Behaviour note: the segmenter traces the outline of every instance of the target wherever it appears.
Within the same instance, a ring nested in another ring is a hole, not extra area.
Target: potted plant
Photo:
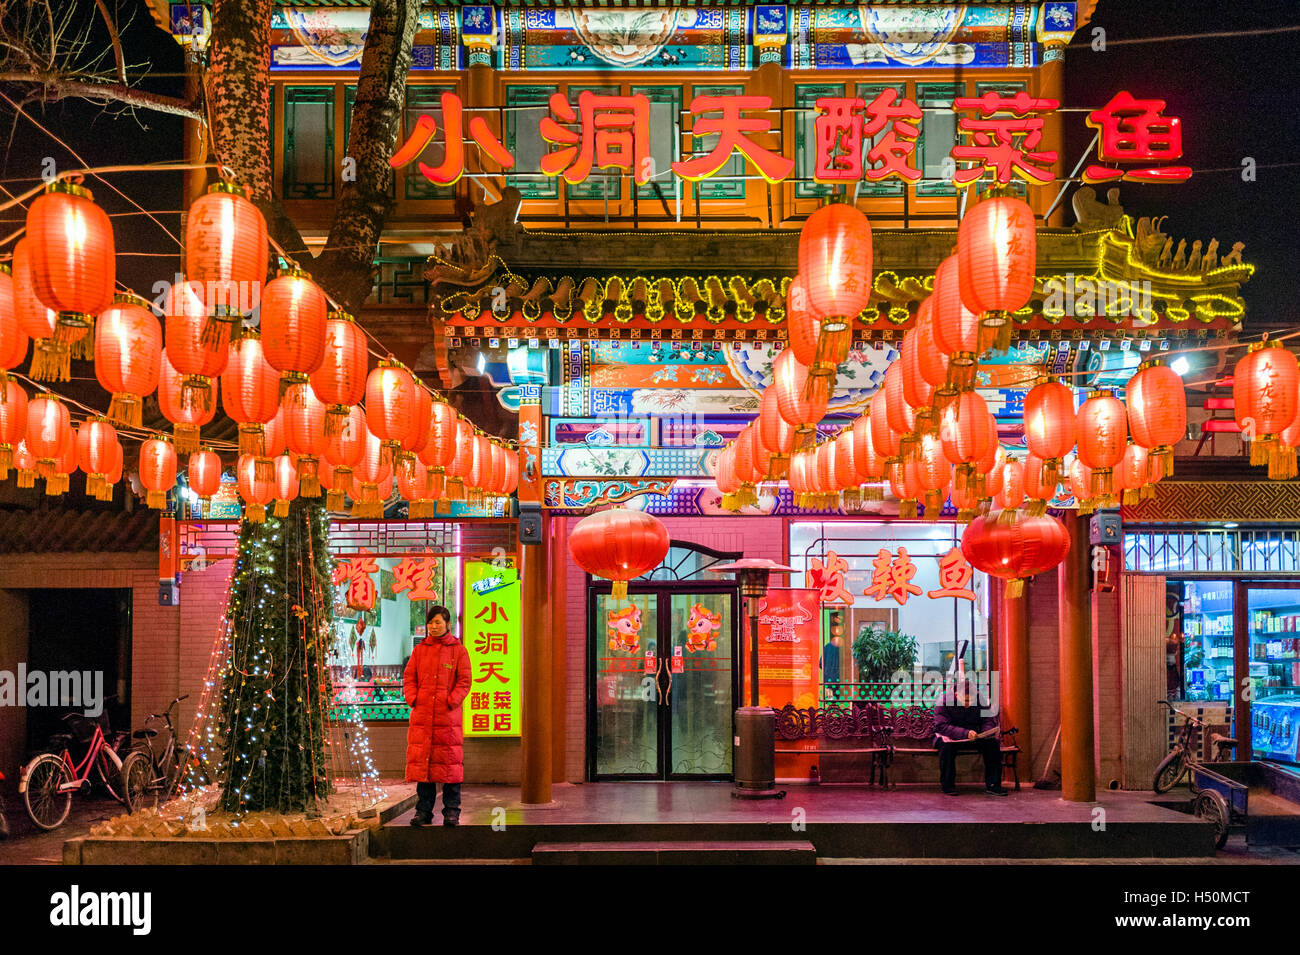
[[[911,669],[917,655],[918,645],[916,638],[896,630],[890,630],[879,624],[864,624],[853,642],[852,653],[859,680],[868,683],[888,683],[894,671]]]

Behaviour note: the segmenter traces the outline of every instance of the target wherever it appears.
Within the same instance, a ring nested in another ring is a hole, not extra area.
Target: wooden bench
[[[882,786],[889,787],[889,770],[896,755],[937,758],[932,708],[922,706],[886,707],[876,703],[855,702],[850,707],[796,708],[790,703],[777,712],[776,723],[777,753],[798,755],[845,754],[864,754],[870,757],[869,783],[874,786],[878,777]],[[1018,758],[1021,749],[1015,742],[1017,727],[1000,731],[1003,770],[1011,770],[1015,789],[1019,791]],[[816,750],[782,746],[782,742],[792,742],[816,738],[819,744]],[[978,755],[977,750],[962,750],[957,755]]]
[[[938,757],[938,750],[935,744],[934,717],[933,708],[916,705],[885,710],[891,741],[891,764],[893,756]],[[1015,727],[1000,731],[1002,769],[1011,771],[1016,791],[1021,789],[1018,774],[1018,758],[1020,748],[1015,741],[1019,729]],[[978,751],[974,749],[958,750],[957,756],[978,756]]]

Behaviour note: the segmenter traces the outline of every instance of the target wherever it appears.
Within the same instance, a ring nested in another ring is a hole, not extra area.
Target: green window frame
[[[733,153],[716,176],[691,183],[697,200],[730,200],[745,199],[746,181],[742,178],[745,174],[745,161],[742,155]],[[742,95],[746,89],[743,85],[704,85],[692,87],[692,99],[701,96],[719,96]],[[692,155],[706,155],[716,146],[720,133],[696,138],[691,134]],[[719,177],[738,177],[733,180]]]
[[[585,182],[565,186],[571,199],[597,199],[616,200],[621,198],[621,172],[617,170],[600,170],[593,165],[590,176]],[[576,111],[579,95],[586,90],[598,95],[620,95],[620,87],[616,86],[574,86],[569,88],[567,93],[569,101]]]
[[[645,95],[650,101],[650,153],[654,163],[652,181],[635,187],[637,199],[661,200],[671,207],[679,194],[680,181],[673,171],[671,163],[680,159],[682,89],[678,86],[631,86],[630,93]]]
[[[823,97],[844,97],[846,87],[842,84],[800,84],[795,86],[795,176],[799,181],[795,185],[795,197],[799,199],[829,196],[836,191],[836,186],[802,180],[811,180],[815,170],[816,147],[815,141],[816,99]]]
[[[425,200],[454,198],[455,186],[438,186],[430,182],[419,172],[418,162],[422,161],[432,166],[441,162],[445,156],[447,130],[441,110],[441,95],[446,92],[455,92],[456,87],[449,85],[420,85],[408,85],[403,112],[403,141],[413,128],[416,121],[422,113],[432,114],[437,125],[437,133],[420,156],[404,168],[404,194],[406,199]]]
[[[976,86],[976,97],[980,97],[989,92],[994,92],[1004,96],[1011,95],[1024,91],[1026,87],[1024,83],[1014,82],[978,82]],[[1022,179],[1015,177],[1010,185],[1015,194],[1023,198],[1027,196],[1027,183]],[[981,194],[995,184],[982,181],[976,184],[977,195]]]
[[[519,173],[540,173],[540,164],[526,165],[519,149],[522,141],[534,146],[540,142],[539,160],[546,150],[546,145],[537,129],[540,119],[549,114],[548,101],[555,87],[514,85],[506,87],[506,105],[505,122],[506,148],[516,160],[516,168]],[[518,188],[523,198],[557,199],[558,195],[558,177],[507,175],[507,184]]]
[[[865,176],[858,189],[858,196],[875,197],[898,197],[904,194],[905,182],[897,177],[878,182],[867,180]],[[864,111],[878,95],[888,89],[892,89],[897,92],[899,101],[906,96],[905,84],[867,84],[861,83],[856,86],[856,96],[864,100]],[[889,125],[873,136],[864,145],[864,156],[863,161],[864,169],[871,168],[871,162],[866,158],[866,154],[889,130]],[[913,152],[913,164],[914,166],[919,149]]]
[[[286,199],[329,199],[335,196],[335,119],[334,115],[335,91],[334,86],[285,86],[284,173],[284,195]],[[319,123],[319,128],[309,127],[308,123]]]
[[[952,107],[954,99],[961,93],[960,87],[950,84],[917,84],[916,102],[922,111],[921,131],[917,141],[916,155],[924,178],[915,187],[917,196],[953,197],[957,190],[950,180],[934,181],[944,179],[944,171],[952,146],[956,144],[956,130],[957,116]],[[929,154],[930,147],[935,147],[933,155]]]

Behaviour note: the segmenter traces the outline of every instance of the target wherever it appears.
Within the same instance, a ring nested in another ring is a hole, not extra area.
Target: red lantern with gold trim
[[[943,504],[950,475],[949,461],[945,455],[941,439],[935,434],[925,434],[920,437],[915,458],[915,468],[916,480],[922,490],[927,516],[931,519],[936,518]]]
[[[360,403],[366,395],[368,359],[364,333],[353,317],[345,312],[330,312],[326,324],[324,354],[320,367],[309,376],[315,394],[327,405],[326,431],[331,433],[341,428],[349,416],[351,407]]]
[[[921,373],[920,368],[917,328],[906,331],[902,344],[899,364],[902,370],[902,386],[904,399],[913,411],[917,433],[936,433],[937,421],[934,412],[934,388]]]
[[[957,388],[949,383],[949,355],[939,348],[935,339],[934,310],[935,295],[931,295],[923,300],[918,310],[917,324],[914,329],[917,352],[917,366],[920,374],[933,392],[933,402],[937,416],[941,416],[944,410],[956,400]]]
[[[775,387],[770,386],[764,389],[760,404],[760,412],[757,422],[759,432],[758,441],[769,455],[768,480],[779,480],[788,472],[789,460],[795,441],[795,431],[781,415],[778,406],[778,395]]]
[[[47,479],[53,474],[56,462],[61,458],[72,435],[69,410],[56,395],[43,394],[30,400],[28,404],[28,414],[24,440],[28,449],[36,459],[37,471],[40,476]]]
[[[1050,380],[1036,385],[1026,394],[1023,412],[1026,445],[1031,452],[1042,460],[1045,470],[1042,481],[1059,483],[1063,479],[1062,460],[1074,448],[1077,429],[1073,390],[1060,382]]]
[[[111,304],[115,282],[115,247],[112,226],[108,216],[94,201],[90,190],[66,181],[56,181],[31,203],[27,214],[25,236],[29,245],[31,273],[35,294],[43,305],[57,313],[56,340],[72,343],[84,340],[93,326],[95,316]]]
[[[1125,450],[1124,456],[1116,470],[1116,480],[1117,488],[1121,493],[1121,502],[1126,505],[1137,505],[1141,500],[1154,497],[1154,484],[1153,473],[1157,470],[1156,460],[1145,446],[1130,441]]]
[[[391,460],[380,438],[366,428],[364,450],[354,469],[354,476],[360,487],[353,494],[354,501],[351,516],[363,518],[382,518],[384,513],[384,500],[387,495],[380,496],[380,485],[391,485],[392,471]]]
[[[162,509],[166,507],[167,495],[175,486],[178,466],[177,457],[173,444],[167,436],[156,436],[143,442],[140,452],[139,473],[140,481],[147,491],[146,503],[149,508]]]
[[[1165,476],[1173,475],[1174,447],[1185,436],[1187,425],[1186,392],[1180,376],[1157,359],[1141,364],[1126,386],[1126,401],[1129,430],[1134,442],[1148,450]]]
[[[1019,514],[1011,521],[977,518],[968,525],[962,536],[961,551],[973,568],[1006,581],[1005,596],[1013,599],[1022,596],[1025,580],[1058,566],[1068,554],[1070,543],[1069,531],[1059,521],[1049,515],[1033,516]]]
[[[455,442],[456,454],[446,469],[447,480],[446,495],[449,500],[465,500],[466,480],[470,476],[473,465],[473,454],[472,443],[474,435],[474,428],[465,418],[457,417]]]
[[[217,349],[208,347],[202,340],[207,314],[201,286],[195,281],[182,281],[169,288],[164,304],[164,323],[167,354],[173,368],[182,376],[181,405],[210,411],[215,409],[213,379],[225,371],[229,358],[229,349],[225,347]]]
[[[214,418],[215,408],[211,403],[206,407],[197,402],[185,403],[184,383],[187,378],[173,367],[166,348],[160,353],[160,370],[157,394],[160,409],[164,417],[173,424],[173,440],[177,453],[193,453],[199,446],[201,428]]]
[[[331,466],[332,486],[328,489],[337,492],[337,506],[333,503],[328,505],[331,510],[342,509],[342,495],[351,492],[353,472],[365,451],[368,431],[364,413],[361,408],[353,405],[343,425],[332,433],[327,430],[323,457]]]
[[[628,581],[651,571],[662,562],[669,548],[669,535],[663,523],[653,516],[640,511],[614,508],[585,517],[569,530],[568,550],[577,565],[594,577],[606,578],[613,582],[612,599],[619,601],[626,599]]]
[[[820,332],[820,324],[813,312],[803,276],[797,274],[787,290],[786,303],[786,323],[789,340],[789,347],[801,364],[811,367],[817,361],[817,345]]]
[[[1004,520],[1011,520],[1014,516],[1014,511],[1024,506],[1025,494],[1024,465],[1018,460],[1007,456],[997,467],[1000,473],[997,482],[998,490],[994,497],[995,505],[1002,510]]]
[[[1046,513],[1047,507],[1056,494],[1059,481],[1053,480],[1057,475],[1055,471],[1046,467],[1042,459],[1030,451],[1025,457],[1022,471],[1024,492],[1026,497],[1025,511],[1031,515],[1040,515]]]
[[[432,497],[439,500],[445,492],[446,469],[454,460],[456,452],[456,412],[442,396],[434,396],[430,406],[430,419],[427,442],[417,454],[418,459],[428,470]]]
[[[900,456],[910,457],[915,446],[917,427],[915,412],[912,406],[907,402],[904,390],[904,370],[901,360],[896,360],[890,364],[886,370],[882,389],[886,396],[886,413],[889,427],[899,435]]]
[[[855,419],[852,426],[852,438],[854,445],[854,458],[857,469],[857,483],[861,485],[872,485],[863,489],[864,497],[868,500],[879,500],[880,488],[874,483],[883,480],[885,457],[876,449],[871,429],[869,409]]]
[[[26,358],[30,338],[19,321],[16,309],[15,288],[10,266],[6,264],[0,264],[0,383],[7,379],[5,373],[21,364]]]
[[[962,302],[961,294],[958,257],[954,254],[943,261],[936,271],[933,294],[934,336],[937,348],[949,356],[948,383],[955,387],[966,389],[973,384],[976,363],[979,353],[980,318],[978,313],[970,311]]]
[[[305,498],[319,498],[321,490],[318,475],[318,462],[326,447],[325,426],[326,405],[318,399],[309,382],[299,382],[289,386],[282,400],[280,413],[284,427],[285,445],[289,452],[295,455],[299,482],[299,494]]]
[[[962,391],[955,404],[949,406],[942,415],[939,432],[945,456],[955,466],[954,487],[961,488],[974,483],[978,465],[987,458],[991,446],[997,445],[996,423],[983,398],[976,391]]]
[[[1076,457],[1070,466],[1068,474],[1068,482],[1070,490],[1077,503],[1079,514],[1089,514],[1097,508],[1097,493],[1094,489],[1092,470]]]
[[[239,332],[243,314],[258,306],[269,265],[267,227],[261,212],[246,197],[244,188],[230,183],[215,183],[190,206],[186,223],[185,264],[188,277],[198,283],[205,313],[214,319],[204,332],[204,339],[213,352],[224,352],[231,335]]]
[[[70,363],[74,344],[78,357],[87,358],[92,356],[93,343],[86,328],[62,327],[58,326],[58,314],[44,305],[36,295],[30,262],[30,243],[24,238],[15,243],[12,262],[12,272],[14,284],[14,311],[20,328],[34,342],[30,371],[35,380],[50,380],[65,381],[70,379]]]
[[[1091,392],[1076,414],[1078,457],[1092,472],[1093,492],[1103,506],[1117,504],[1117,497],[1113,478],[1114,468],[1121,463],[1128,441],[1127,415],[1124,405],[1107,389],[1099,389]]]
[[[25,436],[28,418],[28,401],[26,392],[18,383],[11,379],[7,379],[0,384],[5,399],[0,402],[0,480],[8,479],[8,468],[13,466],[15,449]]]
[[[402,496],[408,503],[408,517],[413,520],[422,520],[434,516],[437,496],[433,487],[431,468],[419,463],[404,473],[400,473],[397,478],[398,489]]]
[[[773,383],[770,387],[776,388],[778,413],[795,431],[795,448],[807,447],[815,438],[816,426],[825,414],[830,392],[828,380],[811,376],[809,368],[798,362],[793,350],[785,349],[777,357],[773,365]]]
[[[107,418],[126,427],[140,427],[142,422],[142,400],[158,388],[163,344],[162,327],[145,300],[133,295],[117,295],[110,306],[99,314],[94,334],[95,372],[100,385],[112,395]]]
[[[189,454],[187,465],[187,474],[189,486],[192,492],[204,501],[208,501],[220,490],[222,469],[220,457],[210,448],[204,447]]]
[[[264,523],[266,515],[266,507],[273,499],[275,491],[274,473],[267,477],[253,455],[240,455],[236,465],[236,474],[238,493],[245,503],[244,519],[251,523]]]
[[[277,456],[274,460],[275,485],[274,496],[274,516],[282,518],[288,516],[291,501],[299,496],[299,475],[293,456],[286,453]]]
[[[76,449],[78,466],[86,475],[86,492],[88,496],[104,501],[105,478],[112,470],[114,463],[113,448],[119,443],[116,430],[106,417],[86,420],[77,431]]]
[[[1003,352],[1009,347],[1012,328],[1011,314],[1027,304],[1033,291],[1036,263],[1036,228],[1033,210],[1024,200],[1013,196],[989,196],[968,208],[958,227],[958,262],[961,299],[967,309],[981,315],[981,327],[990,346]]]
[[[1300,379],[1296,355],[1282,347],[1278,340],[1253,343],[1246,355],[1237,362],[1234,371],[1233,396],[1236,421],[1242,427],[1242,440],[1250,444],[1252,465],[1271,464],[1285,456],[1277,436],[1294,422],[1300,411],[1297,383]]]
[[[244,337],[230,344],[228,364],[221,378],[222,404],[228,416],[239,424],[239,450],[241,455],[248,454],[264,459],[269,456],[264,447],[264,424],[274,418],[280,408],[279,375],[265,360],[261,343],[255,331]],[[264,468],[264,474],[273,478],[270,468]]]
[[[262,295],[260,311],[260,329],[266,361],[280,373],[284,386],[297,383],[306,384],[310,375],[321,367],[324,357],[328,305],[323,291],[301,270],[291,269],[280,272],[275,279],[268,283]]]
[[[368,428],[382,443],[388,455],[399,449],[404,441],[410,441],[416,427],[415,406],[417,387],[410,372],[398,362],[385,360],[369,373],[366,386],[366,414]]]
[[[853,205],[833,201],[809,215],[801,230],[798,250],[799,274],[803,276],[812,314],[821,321],[819,340],[819,364],[822,358],[836,366],[844,358],[851,333],[851,323],[868,304],[872,291],[873,240],[869,219]]]

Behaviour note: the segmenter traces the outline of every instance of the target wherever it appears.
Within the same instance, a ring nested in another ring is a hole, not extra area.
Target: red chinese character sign
[[[819,114],[814,121],[815,147],[814,177],[817,182],[830,184],[866,180],[877,183],[894,175],[912,183],[922,178],[922,172],[913,165],[922,111],[914,101],[900,97],[896,89],[886,88],[867,105],[862,99],[825,97],[815,101]],[[864,144],[874,140],[874,144],[866,152],[864,165]]]
[[[697,96],[690,103],[689,111],[695,118],[691,133],[696,138],[718,134],[718,139],[713,149],[706,154],[672,163],[672,170],[685,179],[695,181],[713,176],[725,166],[734,152],[740,152],[769,183],[775,184],[787,178],[794,169],[794,161],[758,145],[750,136],[771,132],[771,119],[767,116],[743,115],[763,112],[771,108],[770,96]]]
[[[954,546],[949,552],[939,559],[939,589],[927,591],[926,596],[933,599],[947,597],[964,599],[974,602],[977,596],[970,587],[974,571],[958,546]]]
[[[509,558],[485,561],[467,560],[463,567],[463,640],[471,659],[473,674],[471,692],[464,714],[464,730],[467,737],[518,737],[521,729],[521,681],[520,590],[516,567]]]
[[[884,601],[887,597],[893,599],[901,606],[906,605],[910,596],[922,594],[922,588],[910,582],[918,571],[906,549],[900,546],[896,556],[882,547],[872,562],[872,580],[870,585],[863,591],[864,595],[876,601]]]
[[[1181,120],[1162,116],[1167,102],[1157,99],[1137,100],[1127,91],[1119,92],[1104,108],[1088,113],[1088,125],[1098,131],[1098,158],[1102,163],[1135,164],[1176,160],[1182,157]],[[1185,182],[1193,172],[1188,166],[1172,165],[1127,169],[1093,164],[1084,169],[1083,179],[1091,184],[1117,180],[1151,182]]]
[[[439,568],[438,559],[430,556],[404,557],[393,568],[394,580],[392,586],[394,595],[405,591],[409,600],[416,601],[438,601],[439,595],[434,583]]]
[[[549,176],[562,175],[569,184],[586,182],[593,169],[615,168],[632,175],[637,184],[649,182],[652,176],[649,132],[650,100],[645,94],[622,95],[601,95],[585,89],[580,94],[576,112],[562,93],[554,93],[549,100],[551,113],[560,121],[547,116],[540,121],[539,132],[547,142],[562,147],[541,157],[541,170]]]
[[[819,590],[770,588],[759,604],[758,637],[759,705],[780,709],[789,702],[800,708],[817,705],[821,635],[821,594]],[[750,673],[746,666],[742,699],[750,700]],[[746,645],[743,649],[744,659],[748,660],[749,617],[743,617]]]
[[[463,107],[460,97],[454,93],[444,92],[440,99],[444,128],[444,159],[435,167],[420,161],[417,168],[427,180],[438,185],[448,185],[456,183],[466,171],[464,141]],[[395,169],[404,167],[422,154],[437,132],[435,117],[422,113],[406,140],[389,160],[389,165]],[[515,164],[514,158],[496,138],[483,118],[476,116],[469,120],[469,134],[478,148],[503,169],[512,169]]]
[[[376,596],[376,585],[371,575],[379,570],[375,556],[363,552],[360,556],[338,561],[335,566],[332,577],[332,583],[336,586],[343,583],[348,585],[346,600],[348,608],[361,611],[371,611],[374,607]]]
[[[845,574],[849,569],[848,563],[833,551],[828,551],[824,563],[820,558],[814,557],[809,561],[808,582],[812,588],[819,590],[822,604],[839,603],[852,606],[854,598],[846,586]]]
[[[957,169],[953,181],[959,186],[968,186],[991,171],[997,183],[1007,184],[1017,177],[1041,186],[1054,180],[1052,168],[1058,157],[1055,150],[1040,150],[1045,114],[1054,111],[1060,106],[1057,100],[1033,97],[1022,91],[1008,98],[992,91],[977,98],[956,98],[953,109],[974,111],[977,115],[958,117],[958,134],[967,133],[968,142],[952,147],[951,157],[958,162],[971,164]]]

